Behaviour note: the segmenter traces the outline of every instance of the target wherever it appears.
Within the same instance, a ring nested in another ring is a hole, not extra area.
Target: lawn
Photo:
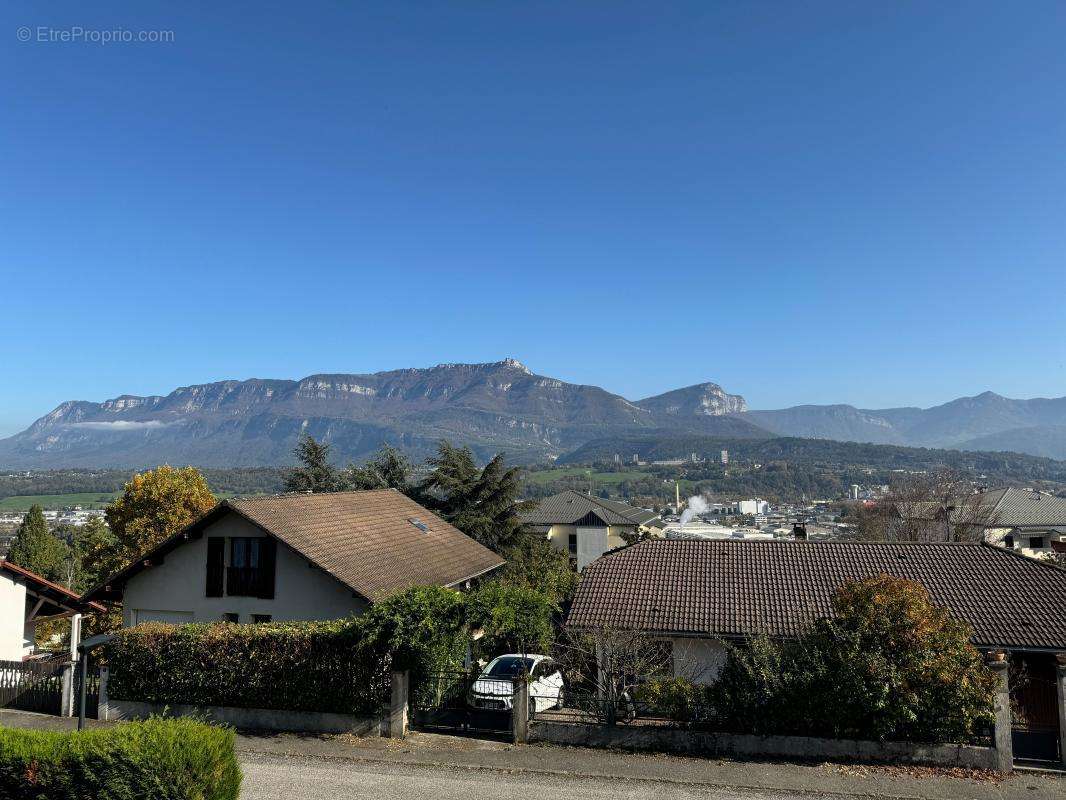
[[[577,478],[586,481],[589,477],[586,468],[575,467],[571,468],[560,468],[526,473],[526,478],[530,483],[543,484],[565,478]],[[625,471],[621,472],[592,472],[591,477],[594,483],[600,485],[604,484],[616,485],[628,480],[640,479],[648,476],[648,474],[640,471]]]
[[[59,509],[78,505],[88,509],[101,509],[121,493],[119,492],[83,492],[79,493],[30,495],[9,496],[0,500],[0,512],[21,512],[28,511],[31,505],[36,504],[47,510]]]

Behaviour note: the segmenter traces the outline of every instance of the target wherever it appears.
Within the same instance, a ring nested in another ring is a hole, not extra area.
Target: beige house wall
[[[306,558],[280,541],[277,546],[275,597],[271,599],[239,596],[206,597],[207,537],[263,537],[263,531],[237,514],[228,514],[206,528],[203,537],[190,541],[167,554],[163,564],[149,568],[133,576],[126,585],[123,600],[123,622],[126,627],[151,620],[179,623],[220,621],[226,613],[236,613],[240,622],[251,622],[253,614],[270,615],[273,621],[336,619],[361,613],[368,607],[367,602],[324,571],[312,566]],[[227,541],[226,558],[228,564],[230,547]]]
[[[564,552],[569,552],[569,536],[574,535],[582,535],[578,532],[585,529],[574,525],[557,524],[549,527],[546,537],[553,546]],[[606,546],[598,555],[625,545],[625,541],[622,537],[623,531],[635,531],[637,526],[607,526]],[[601,526],[597,531],[603,531]]]

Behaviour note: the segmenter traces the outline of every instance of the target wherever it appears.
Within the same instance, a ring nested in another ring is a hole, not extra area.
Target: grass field
[[[542,484],[565,478],[574,478],[585,480],[589,478],[586,468],[574,467],[572,468],[560,468],[526,473],[526,479],[531,483]],[[639,471],[625,471],[621,472],[592,472],[591,477],[594,483],[600,485],[605,484],[616,485],[626,480],[639,479],[647,476],[647,474]]]
[[[119,492],[110,493],[88,492],[83,493],[31,495],[12,496],[0,499],[0,512],[27,512],[32,504],[40,504],[44,510],[58,509],[78,505],[88,509],[102,508],[117,496]]]

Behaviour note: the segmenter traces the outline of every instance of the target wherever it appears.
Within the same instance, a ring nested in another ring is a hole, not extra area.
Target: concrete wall
[[[367,718],[350,715],[331,713],[207,706],[173,705],[166,706],[123,700],[109,700],[100,710],[101,719],[112,720],[127,720],[144,719],[153,715],[164,715],[173,717],[194,716],[219,724],[247,730],[263,730],[326,733],[351,733],[357,735],[382,735],[387,729],[387,720],[380,717]]]
[[[27,631],[25,623],[26,613],[26,587],[6,574],[0,574],[0,660],[20,661],[29,651],[24,638]],[[29,643],[32,648],[32,630]]]
[[[911,743],[821,739],[808,737],[760,736],[699,732],[666,727],[640,726],[629,727],[545,722],[531,722],[528,740],[576,746],[648,750],[720,756],[749,757],[770,757],[804,759],[831,759],[880,763],[900,763],[983,769],[995,769],[997,762],[995,748],[960,745],[928,745]]]
[[[259,529],[239,516],[231,513],[207,528],[203,537],[188,542],[167,555],[163,564],[146,569],[129,580],[123,596],[124,625],[129,626],[148,620],[179,622],[217,622],[227,613],[238,613],[240,622],[252,622],[252,614],[269,614],[274,621],[332,619],[362,613],[368,605],[330,575],[314,567],[300,554],[279,541],[277,548],[277,561],[274,600],[251,597],[206,597],[207,538],[211,536],[240,537],[256,537],[264,535]],[[228,564],[229,550],[227,542],[226,556]]]
[[[710,685],[717,679],[728,658],[728,646],[720,640],[687,638],[675,638],[670,640],[672,645],[673,671],[675,676],[687,678],[693,682]]]

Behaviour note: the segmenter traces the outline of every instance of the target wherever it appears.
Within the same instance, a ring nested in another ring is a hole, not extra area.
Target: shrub
[[[697,684],[684,677],[664,677],[651,680],[639,687],[636,700],[648,711],[680,722],[693,723],[704,721],[708,715],[708,687]]]
[[[466,649],[465,598],[459,591],[439,586],[420,586],[403,590],[374,605],[361,619],[368,645],[379,650],[391,653],[397,668],[411,671],[415,678],[435,672],[461,669]]]
[[[129,800],[136,797],[157,800],[237,800],[242,776],[234,752],[234,732],[188,719],[155,719],[78,732],[57,732],[0,728],[0,798],[34,798],[38,800],[70,800],[86,798],[97,800]]]
[[[114,698],[161,704],[190,704],[347,713],[374,713],[387,702],[391,664],[387,653],[367,642],[359,619],[333,621],[277,623],[251,625],[217,624],[170,625],[150,622],[119,632],[107,647],[106,656],[110,666],[109,695]]]
[[[466,597],[466,617],[469,627],[482,629],[485,635],[478,643],[485,655],[494,656],[504,652],[533,653],[545,653],[550,649],[554,634],[553,619],[559,611],[558,605],[547,595],[531,588],[489,581]]]
[[[982,726],[992,723],[995,677],[969,642],[973,630],[930,601],[927,591],[915,582],[885,576],[843,585],[833,596],[833,617],[818,621],[800,641],[776,644],[764,639],[753,639],[746,647],[734,649],[711,695],[721,722],[730,729],[744,732],[795,734],[858,739],[957,742],[971,740]]]

